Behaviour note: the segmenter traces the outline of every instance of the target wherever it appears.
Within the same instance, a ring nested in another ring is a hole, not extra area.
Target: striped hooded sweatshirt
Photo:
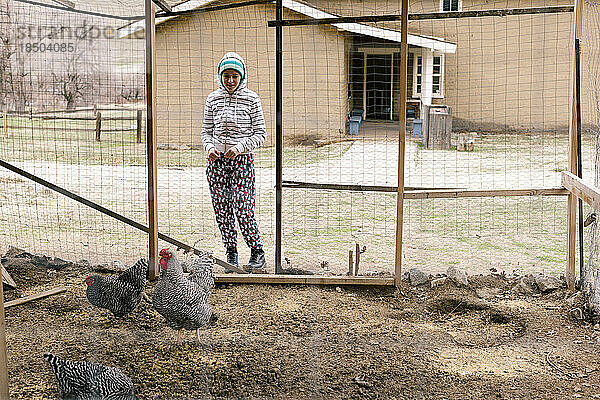
[[[260,98],[256,93],[246,87],[247,80],[246,67],[243,58],[234,52],[229,52],[220,60],[219,66],[227,59],[237,61],[241,66],[239,70],[243,72],[238,86],[231,95],[224,85],[221,76],[222,71],[218,67],[217,80],[219,85],[218,89],[209,94],[206,100],[202,130],[202,140],[204,148],[207,153],[214,148],[223,153],[235,146],[241,154],[250,153],[263,144],[266,138],[266,128]]]

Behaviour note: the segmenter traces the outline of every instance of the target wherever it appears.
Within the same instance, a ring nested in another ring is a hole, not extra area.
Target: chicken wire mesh
[[[297,267],[314,273],[339,274],[347,272],[349,251],[364,246],[359,273],[393,273],[397,198],[393,192],[333,190],[326,185],[393,187],[397,184],[400,68],[399,21],[293,26],[283,27],[283,267]],[[566,168],[572,12],[468,18],[413,20],[409,21],[408,88],[405,189],[523,189],[560,187],[560,172]],[[13,81],[3,80],[3,103],[7,111],[7,135],[2,140],[1,158],[137,221],[147,225],[144,66],[144,31],[142,2],[116,3],[93,9],[119,18],[78,13],[16,1],[4,2],[1,24],[7,41],[3,48],[2,71],[10,71]],[[271,272],[273,267],[275,234],[275,30],[267,22],[275,19],[275,5],[268,3],[198,12],[198,8],[229,4],[225,2],[190,1],[174,5],[176,10],[197,11],[156,19],[159,231],[222,257],[222,246],[205,177],[206,158],[200,136],[205,98],[215,88],[216,64],[228,50],[242,54],[248,67],[248,87],[260,94],[267,127],[267,141],[255,154],[257,198],[256,213]],[[530,196],[462,199],[406,199],[404,205],[404,265],[437,272],[459,263],[472,272],[502,269],[562,271],[565,262],[566,202],[564,197]],[[6,207],[1,207],[3,244],[17,244],[37,252],[96,262],[117,258],[129,264],[146,252],[146,235],[6,171],[2,171]],[[401,1],[285,1],[283,18],[291,20],[343,16],[400,14]],[[510,1],[481,2],[414,1],[409,4],[411,14],[524,7],[546,7],[570,4],[559,0],[530,2]],[[72,53],[68,41],[29,37],[41,27],[68,26],[73,30],[109,26],[113,35],[74,40]],[[451,119],[451,129],[440,130],[444,148],[430,140],[430,121]],[[64,51],[46,51],[54,43],[67,43]],[[238,236],[241,262],[249,253]],[[589,152],[592,138],[585,136],[584,147]]]
[[[408,36],[407,123],[405,170],[405,189],[490,190],[560,187],[560,171],[566,170],[572,12],[442,19],[430,17],[420,20],[409,18]],[[284,139],[305,144],[284,159],[283,180],[326,184],[392,186],[397,183],[399,55],[400,21],[364,22],[320,26],[292,26],[284,28],[284,104]],[[442,272],[456,263],[473,273],[490,270],[563,272],[565,260],[566,217],[564,197],[534,196],[526,197],[488,197],[465,199],[404,199],[403,268],[417,267],[430,272]],[[395,228],[395,194],[386,193],[284,189],[284,251],[307,264],[338,272],[347,270],[349,253],[357,242],[368,249],[360,256],[362,273],[389,272],[394,262]],[[298,10],[314,17],[399,14],[400,2],[310,1]],[[410,1],[410,14],[569,5],[559,1],[520,2],[516,1],[478,2]],[[308,122],[313,122],[321,128],[314,133],[307,129]],[[363,118],[353,125],[353,114]],[[313,37],[322,31],[321,42]],[[305,122],[298,124],[298,114]]]
[[[584,170],[583,179],[596,187],[600,187],[600,71],[598,63],[600,34],[599,26],[600,18],[600,3],[593,1],[584,1],[582,9],[581,67],[581,92],[582,106],[581,110],[582,122],[582,138],[587,147],[583,153],[582,164],[590,168]],[[596,211],[584,203],[585,216],[584,229],[584,267],[582,271],[582,282],[585,288],[591,296],[589,302],[597,307],[600,303],[600,299],[597,293],[597,289],[600,285],[599,279],[598,250],[598,229]]]
[[[0,6],[0,34],[2,38],[0,62],[0,108],[3,114],[3,129],[0,150],[2,160],[137,221],[147,224],[145,177],[146,152],[144,143],[138,143],[138,132],[145,132],[144,40],[123,41],[118,38],[118,28],[133,19],[144,15],[143,2],[78,3],[77,13],[55,3],[1,1]],[[97,263],[118,259],[130,263],[147,252],[145,234],[2,168],[3,202],[0,212],[3,223],[1,232],[3,249],[12,244],[29,251],[74,260],[84,258]]]

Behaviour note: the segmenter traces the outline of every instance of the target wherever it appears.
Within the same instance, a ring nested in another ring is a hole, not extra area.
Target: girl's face
[[[229,92],[231,94],[233,93],[238,86],[240,82],[241,77],[239,73],[237,71],[230,69],[226,70],[222,73],[222,81],[225,87]]]

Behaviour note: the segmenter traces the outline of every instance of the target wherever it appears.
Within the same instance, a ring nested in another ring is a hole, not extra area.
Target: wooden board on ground
[[[53,289],[32,295],[20,298],[15,300],[9,301],[4,303],[4,309],[8,308],[12,306],[19,305],[35,300],[47,297],[56,294],[66,291],[66,287],[59,287]]]
[[[316,285],[363,285],[386,286],[393,286],[395,281],[393,277],[361,277],[305,275],[283,275],[261,274],[229,274],[221,275],[217,274],[214,278],[216,283],[262,284],[293,284]]]
[[[5,269],[4,267],[0,265],[1,273],[2,277],[2,281],[7,285],[13,288],[15,288],[18,286],[17,285],[10,275]]]

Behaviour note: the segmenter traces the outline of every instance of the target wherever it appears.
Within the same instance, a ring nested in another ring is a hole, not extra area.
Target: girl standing
[[[219,88],[210,94],[206,100],[202,130],[202,140],[208,159],[206,173],[216,218],[226,250],[227,262],[237,267],[237,233],[235,227],[236,216],[243,237],[251,252],[250,260],[244,268],[247,272],[259,272],[265,268],[265,257],[262,243],[255,216],[255,176],[253,151],[264,143],[266,136],[266,128],[260,99],[258,95],[246,87],[247,73],[244,61],[235,51],[225,54],[219,63],[217,77]]]

